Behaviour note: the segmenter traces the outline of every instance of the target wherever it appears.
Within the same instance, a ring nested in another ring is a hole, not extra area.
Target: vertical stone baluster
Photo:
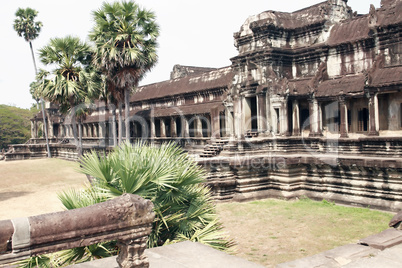
[[[118,240],[118,245],[120,249],[119,254],[117,258],[117,262],[121,268],[149,268],[149,262],[147,257],[144,253],[146,247],[147,237],[142,237],[137,239],[131,240]]]

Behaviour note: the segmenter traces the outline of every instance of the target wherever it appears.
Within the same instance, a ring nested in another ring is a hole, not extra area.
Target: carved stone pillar
[[[62,124],[60,124],[59,127],[61,137],[64,138],[66,135],[65,130],[65,126]]]
[[[150,119],[150,138],[153,139],[156,137],[155,119],[156,118],[152,117]]]
[[[293,100],[292,105],[292,135],[295,136],[299,136],[300,134],[300,118],[299,105],[298,100]]]
[[[166,136],[166,129],[165,122],[163,118],[160,118],[160,136],[161,138],[165,138]]]
[[[171,126],[171,136],[172,138],[176,138],[177,136],[176,118],[172,117],[171,118],[170,122]]]
[[[237,95],[233,100],[234,118],[234,132],[235,136],[237,139],[241,139],[241,134],[242,136],[241,129],[241,120],[242,116],[241,111],[241,100]]]
[[[282,103],[281,106],[282,111],[281,113],[280,122],[280,126],[281,134],[284,135],[288,136],[290,135],[289,130],[288,112],[288,102],[286,98]]]
[[[146,247],[147,237],[143,237],[133,240],[118,240],[118,247],[120,248],[120,252],[116,259],[116,260],[121,268],[149,268],[149,262],[147,257],[144,253]]]
[[[313,98],[309,100],[309,105],[310,117],[309,115],[310,123],[310,132],[309,136],[312,137],[319,136],[321,135],[320,126],[320,113],[318,103],[316,99],[314,98]]]
[[[215,109],[211,110],[211,123],[212,129],[211,138],[220,139],[221,135],[220,134],[220,113],[218,109]]]
[[[36,123],[33,121],[31,121],[31,138],[36,138],[36,134],[35,127]]]
[[[259,94],[261,95],[257,95],[258,109],[257,113],[258,112],[257,116],[258,120],[258,131],[264,133],[267,131],[266,112],[266,101],[265,94]]]
[[[270,135],[273,130],[272,112],[272,107],[270,94],[269,90],[267,90],[265,98],[266,100],[266,114],[267,124],[266,129],[267,127],[267,133]]]
[[[54,136],[54,132],[53,125],[50,119],[50,116],[48,116],[46,121],[48,126],[48,136],[49,138],[53,138]]]
[[[225,132],[225,136],[230,137],[234,137],[234,119],[232,114],[228,108],[227,108],[225,112],[226,112],[225,120],[225,128],[226,126]]]
[[[181,117],[182,131],[182,137],[184,138],[188,138],[189,136],[189,126],[188,119],[184,116]]]
[[[345,99],[342,96],[339,100],[340,118],[340,137],[343,138],[347,138],[348,136],[348,120],[347,107]]]
[[[35,129],[35,137],[38,138],[38,130],[39,124],[38,126],[39,123],[36,119],[35,121],[34,127]]]
[[[378,98],[377,93],[373,93],[375,94],[370,95],[369,100],[369,131],[368,135],[373,136],[378,136],[379,134],[379,123],[378,104]]]
[[[195,132],[195,137],[199,138],[203,137],[202,130],[202,124],[201,120],[199,116],[196,116],[194,124]]]

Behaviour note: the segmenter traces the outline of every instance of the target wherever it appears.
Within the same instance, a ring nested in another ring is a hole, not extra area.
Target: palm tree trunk
[[[126,142],[127,142],[131,143],[130,138],[130,127],[129,112],[129,108],[130,102],[129,104],[130,95],[130,91],[127,87],[125,90],[125,124]]]
[[[122,109],[122,103],[120,100],[119,104],[119,108],[118,106],[119,111],[119,115],[118,117],[119,121],[118,130],[118,137],[119,141],[118,139],[119,146],[122,142],[123,130]]]
[[[79,142],[77,128],[76,118],[75,114],[76,110],[76,108],[75,106],[72,110],[71,121],[73,130],[73,134],[74,142],[77,148],[78,148]]]
[[[78,119],[78,144],[77,148],[78,158],[79,159],[82,157],[83,153],[82,136],[82,124],[81,119]]]
[[[49,143],[47,131],[47,125],[46,120],[44,106],[44,102],[42,98],[41,101],[41,107],[43,120],[44,128],[44,132],[46,143],[48,155],[48,158],[51,158],[51,155]]]
[[[31,53],[32,57],[35,70],[35,74],[37,75],[37,68],[35,59],[33,49],[32,43],[33,42],[29,41],[30,49],[31,49]]]
[[[42,98],[40,99],[41,103],[41,107],[43,119],[44,128],[45,128],[44,132],[46,143],[48,155],[48,158],[51,158],[51,154],[50,149],[48,137],[47,126],[46,122],[44,106],[44,102]],[[37,75],[38,71],[37,70],[36,63],[33,50],[32,42],[30,40],[29,42],[30,48],[33,61],[35,71],[35,75]]]
[[[112,115],[112,130],[113,134],[112,132],[113,138],[113,146],[117,146],[117,136],[116,119],[116,108],[113,104]]]

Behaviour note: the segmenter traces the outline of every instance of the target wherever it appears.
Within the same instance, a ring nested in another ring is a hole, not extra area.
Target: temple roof
[[[344,76],[334,79],[327,80],[320,83],[316,90],[316,97],[331,97],[341,95],[361,95],[364,93],[365,81],[365,75],[360,74],[358,75]]]
[[[381,5],[383,6],[379,9],[377,9],[375,14],[377,18],[377,25],[383,26],[387,25],[391,25],[398,24],[402,22],[402,13],[400,12],[402,9],[402,1],[400,0],[382,0]]]
[[[288,84],[291,97],[292,96],[302,95],[306,95],[310,94],[311,89],[309,86],[311,79],[312,78],[306,78],[308,79],[304,79],[290,80]]]
[[[359,17],[336,24],[331,28],[330,35],[328,39],[328,45],[332,46],[337,45],[346,41],[351,42],[370,38],[369,17],[367,16],[361,16]]]
[[[402,83],[402,66],[398,66],[394,67],[389,67],[378,69],[371,73],[370,76],[370,82],[369,86],[372,87],[380,87],[394,85],[398,84],[401,85]]]
[[[144,117],[151,117],[149,116],[161,117],[180,116],[200,114],[206,114],[210,113],[214,109],[218,109],[218,111],[223,111],[224,109],[223,103],[220,101],[216,101],[214,102],[209,102],[194,104],[175,106],[161,107],[157,107],[153,109],[132,111],[129,115],[136,115]]]
[[[244,36],[252,34],[252,28],[258,26],[269,24],[279,28],[290,29],[300,28],[309,25],[325,21],[322,15],[321,11],[323,7],[327,5],[327,2],[323,2],[292,13],[273,11],[271,10],[263,12],[259,14],[248,17],[247,19],[241,27],[238,33],[240,36]]]
[[[217,70],[204,73],[197,75],[165,81],[144,86],[138,88],[137,92],[131,96],[130,102],[134,102],[169,97],[183,94],[203,91],[220,88],[227,87],[231,84],[233,78],[232,67],[226,67]]]

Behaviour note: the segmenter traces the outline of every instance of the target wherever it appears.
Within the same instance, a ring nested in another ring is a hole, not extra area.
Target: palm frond
[[[33,257],[20,261],[15,264],[19,268],[34,268],[32,267],[41,268],[50,268],[59,267],[57,263],[54,261],[54,257],[50,254],[45,254],[47,255],[41,255]]]

